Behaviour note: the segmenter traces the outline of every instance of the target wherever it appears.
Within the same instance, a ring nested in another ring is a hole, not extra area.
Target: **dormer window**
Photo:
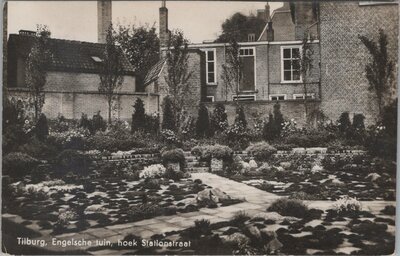
[[[249,34],[248,35],[248,42],[254,42],[255,40],[255,34],[253,33]]]
[[[102,59],[96,56],[91,56],[92,60],[96,62],[97,63],[101,63],[104,61]]]

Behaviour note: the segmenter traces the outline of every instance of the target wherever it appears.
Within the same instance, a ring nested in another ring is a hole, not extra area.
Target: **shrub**
[[[273,154],[277,152],[277,149],[265,142],[259,142],[255,144],[251,144],[246,150],[247,151],[253,156],[254,156],[256,160],[261,161],[265,161],[269,159]]]
[[[201,102],[198,113],[198,118],[196,124],[196,135],[199,137],[208,137],[210,134],[210,125],[208,111],[207,107],[202,103]]]
[[[139,177],[142,178],[158,178],[162,177],[165,173],[166,172],[166,168],[163,165],[159,164],[154,164],[156,165],[151,165],[146,167],[140,172]]]
[[[17,148],[17,151],[28,154],[29,155],[36,158],[41,159],[51,159],[55,157],[57,153],[57,148],[56,148],[52,145],[39,140],[36,136],[32,136],[26,143],[22,145]]]
[[[83,113],[81,115],[81,119],[80,119],[78,127],[83,129],[87,129],[88,130],[92,133],[93,129],[92,128],[92,124],[91,120],[87,117],[87,114]]]
[[[164,129],[161,131],[161,135],[164,142],[170,145],[176,145],[180,144],[180,141],[176,135],[174,131],[166,129]]]
[[[200,236],[201,235],[206,235],[211,233],[210,221],[206,219],[203,219],[199,220],[195,220],[195,224],[194,228]]]
[[[306,205],[299,200],[282,198],[284,199],[278,199],[272,203],[270,207],[266,210],[269,211],[276,212],[284,216],[291,216],[301,218],[305,217],[307,213],[308,209]]]
[[[169,97],[165,97],[164,99],[163,106],[163,114],[162,129],[172,130],[172,131],[176,130],[175,115],[173,108],[171,99]]]
[[[84,154],[80,151],[71,149],[68,149],[63,151],[58,155],[57,160],[57,165],[60,171],[64,173],[68,172],[72,172],[76,174],[86,175],[88,170],[89,165],[91,164],[91,160]]]
[[[239,227],[243,225],[244,225],[245,222],[250,219],[249,215],[244,211],[240,211],[236,212],[230,221],[233,226],[235,226]]]
[[[186,174],[182,171],[176,171],[172,168],[167,168],[167,170],[165,172],[164,177],[168,179],[171,179],[175,181],[179,181],[181,179],[186,177]]]
[[[171,163],[178,163],[181,165],[181,169],[183,167],[185,162],[185,158],[184,153],[182,149],[171,149],[173,150],[169,150],[162,152],[162,159],[164,164]]]
[[[107,126],[107,124],[105,120],[103,118],[100,113],[100,111],[99,111],[94,115],[93,115],[91,123],[92,131],[93,135],[94,134],[99,131],[105,131]]]
[[[233,151],[228,146],[218,145],[220,144],[217,144],[213,145],[209,145],[197,146],[193,148],[192,149],[192,154],[198,156],[204,160],[209,161],[213,158],[219,159],[222,160],[230,160],[232,157]]]
[[[366,117],[362,114],[355,114],[353,118],[353,128],[355,129],[359,129],[364,130],[365,128],[364,122],[365,118]]]
[[[157,134],[159,130],[160,126],[160,118],[158,114],[156,113],[155,113],[151,115],[145,115],[145,131],[146,131],[153,134]]]
[[[47,138],[48,134],[49,134],[49,130],[47,118],[45,114],[41,113],[38,120],[37,121],[35,131],[38,138],[38,139],[42,141]]]
[[[183,137],[183,138],[188,139],[196,136],[196,123],[193,117],[190,115],[185,114],[181,123],[180,130]]]
[[[245,115],[243,106],[238,106],[236,109],[235,125],[238,127],[239,127],[244,130],[248,129],[247,128],[247,122],[246,117]]]
[[[49,141],[61,149],[73,149],[80,150],[84,149],[85,139],[90,135],[88,130],[85,130],[81,128],[77,129],[71,129],[65,132],[52,132],[49,136]]]
[[[140,204],[132,206],[127,210],[127,215],[131,221],[136,221],[148,218],[154,217],[161,214],[162,212],[162,208],[156,204],[148,203],[142,203],[144,204]]]
[[[143,183],[143,188],[146,189],[160,189],[160,184],[159,180],[152,178],[148,179],[146,179]]]
[[[24,153],[17,152],[13,152],[8,154],[3,158],[3,166],[2,164],[3,171],[3,175],[9,175],[12,177],[19,178],[23,178],[24,176],[29,174],[38,166],[39,162],[36,158],[31,157],[31,156]]]
[[[133,107],[134,108],[134,112],[132,115],[132,122],[131,129],[132,133],[136,131],[142,130],[145,129],[146,117],[145,112],[144,105],[143,101],[139,98],[137,98]]]
[[[362,207],[361,203],[355,198],[354,198],[347,196],[342,196],[333,204],[334,210],[339,214],[347,214],[356,213],[360,211],[361,211]]]
[[[63,115],[59,114],[58,114],[57,118],[51,122],[50,130],[53,132],[63,132],[67,131],[71,128],[72,124],[69,122],[68,121]]]
[[[351,123],[350,119],[349,114],[348,112],[343,112],[339,118],[338,122],[338,126],[339,130],[342,134],[346,134],[349,130],[351,127]]]
[[[298,131],[286,136],[283,140],[286,144],[291,144],[295,145],[299,147],[307,147],[326,146],[332,141],[335,139],[335,134],[331,133],[325,131],[312,129],[307,129],[309,130]]]
[[[211,130],[214,132],[223,132],[228,126],[227,114],[225,108],[224,104],[220,103],[217,103],[214,109],[211,120]]]

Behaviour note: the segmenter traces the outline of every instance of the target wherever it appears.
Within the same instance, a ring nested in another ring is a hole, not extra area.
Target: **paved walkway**
[[[243,198],[245,202],[229,206],[210,209],[211,208],[203,208],[196,212],[184,213],[178,213],[172,216],[161,216],[132,223],[114,225],[101,228],[94,228],[88,229],[79,233],[64,234],[56,236],[55,238],[65,240],[73,239],[78,240],[82,238],[86,240],[101,240],[105,239],[111,242],[116,242],[123,239],[126,235],[133,234],[145,239],[149,239],[153,234],[162,234],[166,232],[182,230],[194,225],[194,221],[200,219],[207,219],[212,223],[226,221],[232,218],[236,212],[244,210],[250,216],[252,216],[265,211],[270,204],[280,196],[276,195],[239,182],[234,181],[211,173],[193,173],[192,178],[201,180],[206,184],[214,188],[219,188],[232,197],[237,198]],[[373,210],[382,209],[386,205],[395,205],[395,202],[373,201],[364,203],[368,206],[364,209],[371,207],[376,208]],[[309,201],[309,207],[323,209],[331,207],[333,201]],[[53,249],[58,251],[62,250],[66,251],[76,249],[76,247],[68,247],[60,248],[60,246],[54,247],[51,246],[51,241],[54,236],[46,235],[40,238],[48,242],[48,249]],[[98,254],[115,254],[116,250],[102,250],[98,251],[91,251],[91,253]],[[83,250],[93,246],[80,247],[79,248]],[[16,217],[8,216],[2,216],[11,219]],[[118,254],[123,252],[118,250]]]

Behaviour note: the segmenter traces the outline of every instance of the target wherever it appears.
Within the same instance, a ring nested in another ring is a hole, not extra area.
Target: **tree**
[[[366,77],[370,85],[369,90],[375,92],[377,99],[378,107],[379,111],[379,115],[382,116],[382,111],[384,104],[386,94],[393,85],[394,77],[393,73],[394,69],[394,63],[390,60],[387,47],[388,43],[387,36],[382,28],[380,29],[378,43],[372,40],[365,36],[360,35],[359,38],[365,46],[371,55],[371,62],[365,65]]]
[[[154,65],[159,61],[160,53],[160,43],[154,26],[151,27],[148,25],[136,27],[133,25],[124,26],[120,25],[118,28],[118,32],[116,35],[116,39],[120,45],[126,56],[135,69],[136,80],[136,91],[144,91],[144,80],[146,75],[153,65]]]
[[[228,126],[227,114],[225,108],[224,104],[220,103],[217,103],[213,111],[213,112],[211,120],[211,127],[213,132],[223,132]]]
[[[171,33],[171,37],[168,41],[167,47],[168,49],[166,53],[167,70],[167,74],[165,78],[168,85],[168,93],[173,109],[175,119],[175,123],[174,128],[180,122],[184,108],[189,99],[188,98],[189,90],[190,86],[188,82],[193,72],[193,71],[189,69],[188,62],[189,55],[188,48],[188,40],[184,38],[183,32],[176,30]]]
[[[115,95],[118,90],[122,85],[123,81],[123,66],[122,62],[123,58],[123,53],[117,45],[117,42],[113,32],[112,25],[108,28],[106,39],[106,43],[104,47],[104,54],[102,63],[101,68],[100,77],[99,92],[104,94],[106,98],[108,106],[108,123],[111,123],[111,116],[112,106],[115,99]]]
[[[221,77],[225,85],[226,102],[228,98],[228,91],[234,91],[238,96],[239,92],[239,87],[243,76],[242,69],[243,64],[240,58],[240,47],[235,39],[231,38],[231,40],[225,51],[225,62],[222,66],[222,72]]]
[[[247,16],[238,12],[234,14],[229,18],[225,20],[222,25],[222,33],[215,42],[223,42],[227,43],[231,41],[232,38],[239,42],[248,41],[248,34],[255,34],[255,38],[258,38],[266,24],[265,20],[252,15]]]
[[[305,31],[302,42],[302,47],[300,53],[300,71],[302,79],[304,96],[304,101],[305,113],[307,122],[309,122],[309,118],[308,99],[307,94],[308,96],[307,82],[313,68],[313,56],[314,52],[312,46],[313,39],[311,35],[310,35],[308,31]]]
[[[175,116],[174,113],[171,99],[169,97],[165,97],[164,99],[163,106],[163,112],[162,129],[166,129],[174,131],[176,130]]]
[[[243,106],[237,106],[236,109],[236,115],[234,123],[237,128],[238,126],[240,130],[243,131],[247,129],[247,122],[244,111]]]
[[[133,107],[134,107],[134,112],[132,115],[132,126],[131,124],[132,133],[136,131],[143,130],[145,130],[144,129],[146,125],[146,117],[143,100],[142,100],[139,98],[137,98],[135,103]]]
[[[351,128],[352,125],[350,120],[349,113],[347,112],[343,112],[340,116],[338,122],[338,126],[339,130],[342,134],[346,134]]]
[[[274,120],[275,130],[278,136],[280,135],[282,130],[282,126],[284,122],[284,119],[282,114],[280,110],[280,104],[278,103],[276,103],[273,108],[274,108],[273,112],[274,116]]]
[[[38,25],[36,35],[33,46],[28,56],[26,63],[26,73],[25,80],[30,93],[30,99],[34,109],[34,117],[36,122],[38,119],[45,101],[45,95],[43,89],[46,83],[47,77],[47,70],[51,60],[51,53],[48,46],[48,43],[51,33],[46,26]]]
[[[204,137],[209,136],[210,132],[210,125],[208,111],[207,107],[202,103],[201,102],[198,113],[198,118],[196,124],[196,133],[198,137]]]
[[[42,141],[48,136],[49,132],[49,130],[47,118],[44,113],[41,113],[37,121],[35,129],[36,134],[38,139]]]

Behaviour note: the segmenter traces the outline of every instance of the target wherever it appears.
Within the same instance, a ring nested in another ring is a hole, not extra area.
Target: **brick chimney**
[[[97,8],[98,28],[98,42],[101,43],[106,43],[107,30],[108,30],[112,22],[112,4],[111,0],[98,0],[97,3]]]
[[[266,34],[267,36],[267,41],[274,41],[274,30],[273,28],[271,19],[270,19],[267,24]]]
[[[160,43],[160,47],[164,47],[167,46],[169,38],[168,21],[168,10],[166,7],[166,1],[164,0],[162,1],[162,5],[159,9],[159,33]]]
[[[270,7],[268,1],[267,4],[265,6],[265,18],[266,22],[270,22],[271,18],[270,13]]]

